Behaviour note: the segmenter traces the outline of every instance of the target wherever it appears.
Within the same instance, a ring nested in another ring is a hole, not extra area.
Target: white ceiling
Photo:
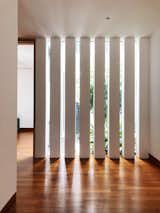
[[[19,0],[19,37],[52,36],[50,35],[69,36],[87,36],[110,35],[114,36],[118,35],[125,36],[134,35],[138,36],[139,35],[143,36],[145,35],[149,35],[155,31],[160,27],[160,0]],[[104,17],[111,16],[111,20],[107,21]]]

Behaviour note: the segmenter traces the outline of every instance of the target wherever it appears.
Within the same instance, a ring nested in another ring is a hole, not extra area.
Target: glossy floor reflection
[[[77,157],[73,160],[66,160],[63,158],[54,161],[46,160],[32,160],[32,133],[20,133],[17,145],[18,176],[17,189],[17,202],[9,212],[26,213],[57,213],[61,212],[76,213],[83,212],[93,213],[120,212],[149,212],[160,212],[160,169],[147,161],[135,159],[135,161],[128,161],[121,158],[120,161],[114,161],[107,158],[104,160],[95,160],[93,156],[88,160],[81,160]]]

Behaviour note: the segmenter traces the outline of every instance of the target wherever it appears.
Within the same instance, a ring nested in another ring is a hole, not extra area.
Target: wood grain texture
[[[15,204],[8,213],[57,213],[66,212],[70,213],[75,212],[102,213],[111,212],[115,213],[128,212],[133,212],[137,213],[142,212],[149,213],[156,212],[160,212],[160,169],[152,164],[148,161],[143,161],[136,158],[135,161],[131,160],[129,161],[122,158],[118,161],[107,158],[103,160],[95,160],[92,155],[89,160],[81,160],[77,157],[73,160],[67,160],[61,159],[53,161],[47,160],[39,160],[33,161],[32,156],[32,133],[20,133],[17,145],[18,171],[17,194],[17,199]]]

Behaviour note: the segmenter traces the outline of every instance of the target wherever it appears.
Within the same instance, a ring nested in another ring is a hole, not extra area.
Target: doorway
[[[19,40],[17,50],[18,54],[17,61],[18,66],[17,67],[17,127],[18,139],[17,146],[21,146],[20,152],[17,153],[17,156],[18,160],[24,159],[29,157],[33,157],[34,149],[34,120],[35,92],[35,43],[33,39],[33,41],[27,40]],[[24,143],[20,143],[20,141],[24,141]],[[22,151],[25,150],[24,152]]]

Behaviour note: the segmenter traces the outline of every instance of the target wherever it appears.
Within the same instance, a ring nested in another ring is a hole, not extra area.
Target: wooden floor
[[[81,161],[77,158],[71,161],[62,159],[53,162],[42,160],[32,161],[32,143],[33,137],[32,133],[20,133],[17,144],[18,177],[17,188],[17,201],[9,213],[57,213],[61,212],[72,213],[107,213],[111,212],[116,213],[130,213],[134,212],[136,213],[143,212],[145,213],[160,212],[160,169],[147,161],[144,161],[136,159],[135,162],[122,159],[119,162],[110,160],[107,158],[102,161],[98,161],[91,157],[90,160],[85,160]]]

